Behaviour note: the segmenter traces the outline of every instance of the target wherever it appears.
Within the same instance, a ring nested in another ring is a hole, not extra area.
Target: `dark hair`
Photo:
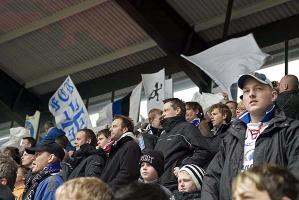
[[[175,111],[178,108],[180,108],[181,112],[180,110],[179,116],[181,116],[185,118],[186,110],[185,103],[181,100],[177,98],[171,98],[163,100],[164,105],[165,104],[169,102],[171,103],[171,108],[172,106]]]
[[[9,156],[18,164],[22,163],[21,162],[21,156],[18,148],[9,146],[7,147],[3,150],[3,152],[8,151],[10,152],[10,155]]]
[[[241,173],[237,176],[233,182],[233,190],[236,189],[237,185],[243,182],[247,178],[251,180],[259,191],[267,191],[267,192],[272,200],[279,200],[283,197],[287,197],[291,199],[298,199],[299,195],[299,182],[297,178],[286,169],[277,166],[263,165],[261,166],[255,166]]]
[[[35,147],[36,143],[36,140],[32,137],[25,137],[21,138],[24,140],[28,140],[28,141],[31,145],[31,147]]]
[[[122,127],[125,128],[125,126],[128,130],[128,132],[133,132],[134,130],[134,125],[132,119],[126,116],[122,115],[116,115],[113,119],[113,120],[120,119],[122,120]]]
[[[98,137],[103,134],[106,138],[109,138],[111,134],[110,130],[107,128],[105,129],[103,129],[99,131],[96,135]]]
[[[169,200],[169,198],[165,192],[166,191],[162,190],[161,186],[157,184],[136,182],[134,182],[116,191],[114,196],[114,200],[151,200],[155,199],[158,200]]]
[[[80,132],[81,131],[85,133],[86,138],[91,140],[90,146],[91,145],[95,147],[96,147],[97,143],[97,139],[95,134],[91,129],[83,128],[85,129],[81,129],[77,132]]]
[[[17,165],[15,161],[10,157],[3,154],[0,154],[0,177],[2,178],[6,178],[7,180],[7,185],[12,191],[13,189],[15,184],[17,173]]]
[[[187,102],[185,103],[186,107],[187,107],[195,111],[197,110],[199,111],[197,115],[197,117],[201,120],[204,118],[202,106],[197,102]]]
[[[219,111],[222,115],[226,115],[225,122],[228,123],[231,121],[232,115],[231,111],[227,105],[221,103],[217,103],[217,104],[212,105],[210,109],[209,110],[210,114],[214,109],[218,109]]]
[[[54,123],[52,121],[48,121],[44,124],[44,128],[47,129],[52,128],[50,127],[55,127]]]
[[[58,136],[55,140],[55,142],[61,146],[61,147],[65,149],[67,145],[69,142],[68,138],[64,135],[62,135]]]

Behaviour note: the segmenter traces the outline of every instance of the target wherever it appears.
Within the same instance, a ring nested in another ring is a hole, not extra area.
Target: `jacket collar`
[[[176,117],[163,118],[165,119],[161,120],[161,124],[163,128],[166,132],[168,132],[174,127],[178,124],[185,121],[185,118],[181,116],[174,116]]]
[[[274,117],[275,109],[275,105],[272,105],[266,112],[266,113],[262,119],[261,122],[268,122]],[[241,121],[247,125],[251,120],[251,117],[249,112],[246,112],[242,114],[239,118]]]

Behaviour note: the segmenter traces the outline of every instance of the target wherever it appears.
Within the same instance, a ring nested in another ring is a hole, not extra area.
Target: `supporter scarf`
[[[29,178],[27,182],[26,180],[24,193],[23,200],[33,200],[37,188],[40,182],[41,182],[52,174],[54,173],[58,173],[60,170],[61,169],[60,162],[58,162],[56,163],[50,164],[41,171],[36,174],[32,175],[32,178]]]

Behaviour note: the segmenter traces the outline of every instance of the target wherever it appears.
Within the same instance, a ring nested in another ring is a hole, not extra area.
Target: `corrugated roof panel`
[[[0,59],[4,66],[6,66],[8,71],[17,74],[18,78],[26,82],[59,70],[110,54],[116,51],[151,40],[147,34],[113,1],[109,1],[100,5],[58,22],[14,40],[5,43],[0,46]]]
[[[115,72],[126,69],[130,67],[144,63],[156,59],[166,56],[166,54],[158,47],[154,47],[141,52],[140,52],[106,63],[102,65],[96,66],[87,70],[82,71],[71,75],[72,80],[76,84],[86,81],[91,80]],[[63,81],[65,77],[64,78],[60,78],[37,86],[29,89],[37,94],[44,94],[57,89]]]
[[[286,3],[285,3],[251,15],[241,18],[232,21],[229,28],[229,33],[232,34],[240,32],[272,22],[295,15],[299,13],[299,1],[291,1]],[[203,37],[206,41],[210,41],[221,38],[222,37],[223,25],[219,25],[219,26],[214,27],[204,31],[200,32],[201,37]]]
[[[29,24],[42,18],[50,15],[56,12],[77,4],[85,0],[71,0],[73,1],[65,0],[61,0],[57,1],[49,0],[10,0],[8,1],[1,1],[0,14],[0,34],[3,34]]]

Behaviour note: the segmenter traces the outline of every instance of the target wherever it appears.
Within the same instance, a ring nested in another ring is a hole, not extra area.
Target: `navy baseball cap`
[[[36,152],[47,152],[51,154],[53,154],[62,161],[65,155],[65,153],[62,147],[56,143],[54,142],[50,142],[52,143],[47,143],[30,148],[26,148],[25,151],[29,154],[34,154]]]
[[[238,83],[238,87],[241,89],[243,89],[245,81],[249,78],[253,78],[257,81],[263,84],[268,85],[272,88],[273,88],[272,82],[267,78],[265,74],[255,72],[248,74],[244,74],[239,77]]]

